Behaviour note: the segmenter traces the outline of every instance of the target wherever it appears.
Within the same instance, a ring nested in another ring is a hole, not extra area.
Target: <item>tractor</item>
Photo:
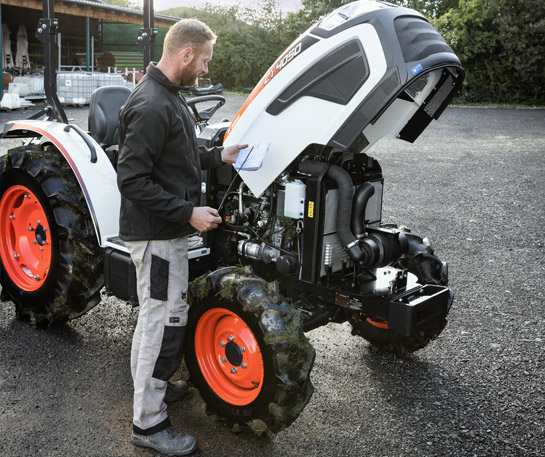
[[[350,323],[354,335],[361,336],[374,346],[400,355],[422,349],[443,331],[453,301],[446,264],[435,255],[428,239],[402,226],[381,223],[384,180],[380,164],[368,151],[382,137],[393,137],[413,143],[431,122],[439,118],[464,80],[464,71],[459,59],[432,25],[419,12],[385,2],[361,0],[346,4],[319,21],[294,41],[270,67],[233,120],[211,124],[210,119],[225,101],[222,95],[191,99],[201,147],[236,144],[267,145],[261,166],[249,170],[228,165],[202,173],[202,205],[218,208],[223,222],[215,231],[190,236],[190,312],[184,354],[191,381],[211,409],[232,424],[262,426],[275,433],[291,424],[310,400],[313,390],[310,374],[316,354],[305,333],[329,323]],[[17,319],[29,318],[37,326],[78,318],[99,303],[104,293],[137,305],[135,268],[118,231],[120,195],[116,184],[116,126],[119,111],[131,90],[105,86],[94,91],[89,112],[89,132],[68,123],[55,92],[51,35],[44,38],[46,61],[46,90],[50,106],[35,119],[7,122],[2,138],[23,138],[27,144],[9,150],[0,162],[0,272],[2,299],[14,302]],[[143,36],[153,36],[152,14],[148,14]],[[52,7],[43,21],[55,25]],[[203,102],[213,105],[199,111]]]

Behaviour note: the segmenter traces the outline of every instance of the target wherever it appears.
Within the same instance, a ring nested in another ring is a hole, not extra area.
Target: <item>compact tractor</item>
[[[232,424],[262,424],[275,433],[293,422],[314,393],[310,375],[316,353],[304,333],[331,322],[349,322],[354,332],[379,348],[399,354],[420,350],[441,333],[454,297],[447,285],[447,265],[436,257],[428,241],[402,226],[382,224],[383,175],[378,161],[368,154],[370,149],[381,137],[392,136],[412,143],[432,121],[440,116],[464,80],[464,71],[457,56],[429,22],[416,11],[384,2],[363,0],[344,5],[307,30],[271,66],[231,122],[209,123],[210,117],[225,102],[222,96],[192,99],[200,145],[268,144],[261,168],[239,171],[229,164],[202,174],[202,204],[218,208],[223,222],[216,231],[190,236],[190,312],[184,359],[191,379],[210,409]],[[134,267],[118,232],[119,194],[116,183],[116,127],[118,113],[130,90],[107,86],[94,91],[89,114],[89,133],[68,122],[53,90],[55,75],[51,65],[52,34],[45,37],[46,59],[47,120],[21,120],[6,123],[2,138],[24,138],[27,144],[9,150],[0,163],[0,243],[2,299],[14,302],[17,317],[41,324],[77,318],[98,304],[104,292],[137,305]],[[51,9],[44,20],[51,30],[55,23]],[[202,101],[215,104],[201,111],[196,107]],[[147,39],[154,34],[148,18]]]

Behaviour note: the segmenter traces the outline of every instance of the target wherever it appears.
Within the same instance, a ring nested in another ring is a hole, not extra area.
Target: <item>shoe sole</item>
[[[171,453],[166,452],[162,450],[156,446],[152,443],[144,441],[142,441],[137,437],[131,435],[131,442],[135,445],[142,447],[151,448],[164,455],[171,456],[180,456],[187,455],[192,453],[196,450],[197,446],[197,442],[195,442],[194,446],[188,450]]]

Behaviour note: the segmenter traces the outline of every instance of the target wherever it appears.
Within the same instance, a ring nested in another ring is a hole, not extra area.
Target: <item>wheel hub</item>
[[[49,226],[44,209],[35,194],[24,186],[16,185],[7,189],[0,201],[0,254],[5,269],[11,280],[21,289],[31,292],[39,289],[47,278],[51,266],[52,254],[51,245],[48,238]]]
[[[236,367],[240,366],[243,362],[243,354],[240,346],[234,342],[229,342],[225,347],[225,354],[227,359],[230,364]]]

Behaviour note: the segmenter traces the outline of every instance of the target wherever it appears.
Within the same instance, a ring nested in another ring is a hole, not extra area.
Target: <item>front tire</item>
[[[103,254],[98,244],[86,203],[72,170],[60,153],[49,142],[39,145],[28,145],[9,150],[0,164],[0,279],[2,287],[2,297],[14,302],[18,319],[29,318],[35,325],[43,325],[66,320],[80,316],[100,302],[100,290],[103,285]]]
[[[387,322],[378,322],[371,319],[355,315],[349,320],[352,327],[352,335],[361,336],[372,345],[381,350],[395,354],[400,356],[417,351],[425,347],[442,332],[448,322],[444,319],[438,322],[433,322],[423,329],[419,330],[416,335],[408,336],[398,334],[389,329]]]
[[[302,330],[298,314],[262,279],[252,275],[247,271],[241,272],[229,267],[200,278],[190,285],[191,304],[185,352],[185,358],[191,381],[199,390],[209,409],[223,417],[232,425],[248,426],[258,433],[263,433],[268,429],[276,433],[291,424],[298,416],[309,400],[314,390],[310,378],[315,352]]]

